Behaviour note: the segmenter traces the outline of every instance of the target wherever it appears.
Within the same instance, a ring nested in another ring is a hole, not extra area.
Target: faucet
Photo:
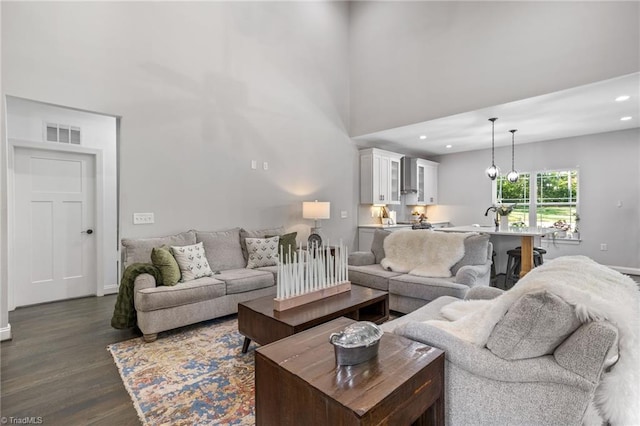
[[[495,207],[497,206],[492,206],[488,208],[487,209],[484,214],[486,216],[488,216],[489,211],[491,211],[495,212],[494,223],[497,229],[499,226],[498,209]]]

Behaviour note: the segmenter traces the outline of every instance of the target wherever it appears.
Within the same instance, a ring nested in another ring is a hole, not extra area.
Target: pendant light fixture
[[[491,166],[486,169],[486,173],[488,177],[492,180],[496,179],[500,172],[499,168],[495,165],[494,156],[494,132],[495,122],[498,118],[491,118],[488,120],[492,122],[492,146],[491,150],[492,160]]]
[[[511,134],[512,132],[512,164],[511,171],[508,173],[507,178],[508,181],[514,183],[518,181],[519,177],[519,175],[514,166],[514,136],[517,129],[510,130]]]

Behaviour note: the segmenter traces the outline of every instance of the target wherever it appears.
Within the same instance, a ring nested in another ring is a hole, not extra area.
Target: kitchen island
[[[553,234],[557,230],[552,228],[526,227],[509,227],[509,229],[498,229],[494,226],[481,226],[469,225],[467,226],[459,226],[444,228],[438,228],[437,231],[450,232],[479,232],[497,236],[518,237],[521,239],[521,265],[520,278],[525,275],[533,268],[533,256],[534,238]]]

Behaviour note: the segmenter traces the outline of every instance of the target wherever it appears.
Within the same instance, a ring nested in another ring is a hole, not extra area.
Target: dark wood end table
[[[332,424],[349,425],[444,425],[444,351],[393,334],[385,333],[380,342],[378,356],[366,362],[352,366],[336,366],[333,346],[329,342],[329,335],[342,329],[354,321],[346,318],[340,318],[257,349],[255,353],[255,381],[256,425],[328,425]]]
[[[265,345],[343,316],[359,321],[369,321],[379,324],[389,319],[389,304],[387,292],[360,286],[352,285],[350,291],[283,311],[274,311],[273,297],[267,296],[238,304],[238,331],[245,336],[242,352],[246,353],[251,340],[261,345]]]

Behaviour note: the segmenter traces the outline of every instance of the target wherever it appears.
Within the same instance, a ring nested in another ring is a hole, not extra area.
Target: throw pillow
[[[240,241],[241,247],[245,260],[248,260],[248,254],[246,244],[245,242],[246,238],[266,238],[266,235],[281,235],[285,233],[284,227],[280,226],[280,227],[255,230],[250,230],[240,229]]]
[[[247,268],[251,268],[251,269],[260,267],[273,266],[277,265],[278,259],[278,254],[279,236],[269,238],[246,238],[246,243],[248,254],[248,261]]]
[[[486,263],[488,258],[488,246],[490,235],[488,234],[481,234],[477,235],[468,236],[464,241],[464,246],[465,252],[464,257],[451,268],[451,273],[455,276],[460,268],[467,265],[482,265]]]
[[[180,267],[172,254],[168,246],[161,246],[163,247],[152,248],[151,257],[152,264],[160,270],[162,281],[159,285],[172,286],[178,283],[181,277]]]
[[[246,268],[246,261],[241,250],[240,239],[240,228],[235,228],[224,231],[204,232],[196,231],[196,242],[203,242],[204,249],[210,266],[213,271],[217,271]]]
[[[371,250],[375,257],[375,263],[379,264],[385,257],[384,245],[383,244],[386,237],[391,234],[391,231],[376,229],[374,235],[372,243]]]
[[[196,244],[187,246],[171,246],[171,250],[180,268],[181,274],[181,283],[199,278],[213,275],[206,257],[204,248],[202,242]]]
[[[553,353],[557,346],[561,343],[581,325],[572,306],[556,295],[543,291],[524,295],[514,302],[502,319],[496,324],[486,344],[487,348],[496,355],[506,360],[514,360],[538,357]]]
[[[279,235],[278,254],[283,253],[283,258],[280,260],[284,263],[289,263],[289,252],[293,256],[297,249],[296,240],[297,232],[293,232],[283,235]],[[264,238],[272,238],[278,235],[268,235]]]
[[[184,246],[196,243],[195,231],[187,231],[179,234],[162,237],[136,239],[122,238],[123,254],[123,265],[125,268],[133,263],[148,263],[150,260],[150,255],[153,248],[165,245],[170,246]]]

